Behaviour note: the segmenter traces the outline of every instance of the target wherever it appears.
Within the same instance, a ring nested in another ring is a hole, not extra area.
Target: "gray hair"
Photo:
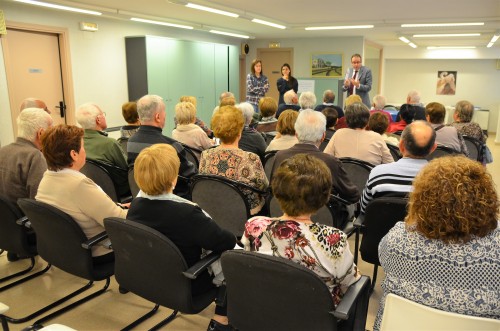
[[[306,91],[301,94],[299,98],[299,104],[302,110],[303,109],[313,109],[316,103],[316,97],[314,93],[312,92]]]
[[[326,128],[326,117],[320,112],[315,111],[310,109],[301,110],[294,125],[297,137],[300,142],[308,142],[317,143],[321,141],[325,132]]]
[[[412,104],[419,104],[420,102],[420,92],[419,92],[416,90],[412,90],[408,92],[408,96],[407,96],[410,100],[409,102]]]
[[[161,106],[164,105],[163,98],[157,95],[145,95],[138,100],[137,105],[137,109],[141,123],[149,122],[153,121],[155,115],[161,111]]]
[[[247,102],[243,102],[236,105],[236,107],[241,111],[242,111],[245,121],[245,125],[249,125],[251,122],[254,114],[254,110],[253,105]]]
[[[219,98],[219,102],[223,101],[221,100],[228,97],[235,98],[233,93],[228,91],[224,92],[222,92]]]
[[[365,128],[368,123],[370,115],[368,108],[362,103],[357,102],[350,105],[346,106],[345,113],[346,122],[348,127],[352,129],[361,128],[359,129]]]
[[[464,100],[457,102],[456,106],[455,107],[455,111],[457,114],[461,122],[467,123],[471,121],[473,116],[474,108],[473,104],[471,102]]]
[[[50,115],[44,110],[40,108],[25,108],[19,115],[17,118],[18,137],[23,138],[32,142],[36,141],[37,132],[41,129],[46,129],[52,126],[53,121]]]
[[[79,106],[76,112],[76,119],[78,123],[84,129],[95,129],[96,125],[96,119],[102,112],[100,108],[96,104],[92,103],[86,103]]]
[[[401,139],[407,151],[412,157],[417,158],[422,158],[426,157],[430,153],[435,142],[436,136],[436,132],[428,121],[418,120],[407,125],[403,131],[401,135]],[[417,139],[416,135],[421,134],[424,127],[430,134],[430,139],[423,145],[417,143]]]
[[[286,91],[283,98],[284,98],[285,105],[286,104],[292,104],[293,101],[292,101],[294,97],[298,96],[297,95],[294,91],[293,89]]]
[[[331,90],[325,90],[323,94],[323,102],[328,103],[333,103],[335,100],[335,95],[333,91]]]
[[[372,100],[374,105],[374,108],[379,110],[384,109],[384,108],[386,104],[386,98],[382,95],[375,95]]]

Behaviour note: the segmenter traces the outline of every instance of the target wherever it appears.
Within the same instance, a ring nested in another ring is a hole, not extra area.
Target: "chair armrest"
[[[343,320],[347,320],[352,310],[355,306],[359,298],[363,295],[363,291],[368,291],[370,286],[370,281],[369,277],[365,276],[361,276],[361,278],[355,283],[350,286],[337,307],[333,313],[336,318]]]
[[[23,226],[30,229],[31,227],[31,223],[26,215],[16,220],[16,224]]]
[[[97,244],[102,241],[108,238],[108,236],[106,232],[102,232],[97,235],[89,239],[81,244],[81,246],[85,249],[89,249]]]
[[[183,271],[184,276],[185,276],[190,279],[195,279],[214,262],[219,259],[221,254],[219,253],[212,252],[203,258],[184,272]]]
[[[329,200],[331,201],[335,201],[345,205],[349,205],[353,204],[342,198],[340,196],[331,194]]]
[[[365,216],[364,214],[360,214],[355,220],[353,223],[353,226],[356,228],[363,228],[364,226],[364,222]]]

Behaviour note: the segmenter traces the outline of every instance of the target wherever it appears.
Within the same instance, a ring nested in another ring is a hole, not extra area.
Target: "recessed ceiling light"
[[[418,38],[431,38],[438,37],[436,38],[443,37],[468,37],[479,36],[482,34],[478,33],[450,33],[446,34],[414,34],[413,37]]]
[[[473,46],[429,46],[426,48],[430,50],[441,49],[474,49],[477,47]]]
[[[405,43],[408,43],[406,44],[410,43],[410,40],[403,36],[399,36],[401,37],[397,38]]]
[[[353,25],[351,26],[335,26],[315,27],[307,27],[304,29],[310,31],[317,30],[327,30],[346,29],[363,29],[372,28],[375,26],[373,25]]]
[[[489,42],[487,46],[487,48],[488,48],[492,47],[494,43],[493,42]]]
[[[186,6],[187,7],[191,8],[205,11],[218,14],[227,16],[235,18],[239,17],[239,15],[235,13],[230,12],[209,7],[199,5],[191,3],[187,3]]]
[[[252,22],[261,24],[266,25],[277,28],[282,29],[286,29],[286,26],[285,26],[270,22],[255,18],[251,20]]]
[[[166,26],[179,28],[186,29],[193,29],[193,27],[191,26],[182,25],[178,24],[164,22],[160,21],[156,21],[147,19],[137,18],[134,17],[129,20],[140,22],[152,24],[161,25]]]
[[[14,0],[14,1],[28,4],[57,9],[75,12],[93,15],[102,15],[102,13],[100,12],[83,9],[72,7],[54,4],[37,1],[29,0]]]
[[[416,27],[442,27],[461,26],[480,26],[484,25],[484,22],[477,22],[473,23],[433,23],[413,24],[401,24],[401,27],[407,28]]]
[[[215,30],[211,30],[208,32],[212,33],[217,34],[230,36],[244,39],[248,39],[250,38],[249,36],[233,33],[221,31]]]
[[[411,42],[407,44],[413,48],[417,48],[417,45],[412,42]]]

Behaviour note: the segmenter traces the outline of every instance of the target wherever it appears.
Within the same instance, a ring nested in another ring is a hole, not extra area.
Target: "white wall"
[[[439,60],[433,59],[426,60],[410,59],[385,59],[384,81],[381,92],[386,96],[388,102],[399,103],[405,102],[408,91],[415,89],[421,92],[423,103],[438,102],[448,106],[454,106],[459,100],[468,100],[478,107],[490,110],[488,131],[496,133],[498,117],[498,111],[500,103],[500,70],[496,70],[496,60],[490,59]],[[436,95],[436,88],[437,74],[438,70],[444,70],[457,71],[456,95]]]
[[[186,40],[193,40],[235,45],[239,46],[241,40],[234,38],[228,38],[208,33],[171,28],[115,19],[111,19],[94,16],[76,14],[8,2],[1,2],[6,21],[62,27],[66,27],[69,31],[71,60],[75,101],[75,106],[90,101],[97,103],[110,116],[121,116],[121,105],[128,100],[125,51],[125,36],[154,35]],[[6,87],[5,67],[3,57],[0,55],[0,86],[3,86],[0,92],[0,119],[3,127],[0,131],[0,140],[4,146],[14,140],[11,124],[10,107]],[[99,32],[84,32],[79,30],[79,25],[81,21],[98,23],[99,27]]]

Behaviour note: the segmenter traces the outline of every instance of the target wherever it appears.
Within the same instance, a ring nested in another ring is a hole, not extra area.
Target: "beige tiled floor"
[[[110,289],[103,295],[55,319],[49,323],[61,323],[78,330],[117,330],[125,326],[152,308],[153,304],[131,293],[123,295],[119,293],[117,282],[113,278]],[[56,268],[51,269],[45,275],[12,289],[0,293],[0,301],[10,306],[8,315],[16,318],[26,315],[77,288],[84,285],[85,281],[70,275]],[[205,330],[213,313],[214,306],[213,304],[196,316],[180,315],[164,329],[173,330]],[[369,312],[366,327],[370,331],[373,325],[381,293],[380,281],[384,278],[383,270],[379,267],[379,273],[375,290],[370,299]],[[487,166],[488,170],[492,175],[497,187],[500,182],[500,168],[498,164],[500,160],[500,145],[495,145],[493,134],[487,141],[496,162]],[[0,256],[0,277],[12,273],[29,263],[25,260],[8,264],[5,253]],[[162,307],[156,315],[136,329],[145,330],[154,325],[167,316],[172,311]],[[359,268],[363,274],[371,276],[373,271],[372,265],[360,261]],[[34,321],[16,325],[10,325],[12,330],[20,330]],[[38,269],[46,264],[38,257]],[[354,246],[354,238],[350,238],[351,250]],[[103,281],[94,285],[96,289],[103,285]]]

